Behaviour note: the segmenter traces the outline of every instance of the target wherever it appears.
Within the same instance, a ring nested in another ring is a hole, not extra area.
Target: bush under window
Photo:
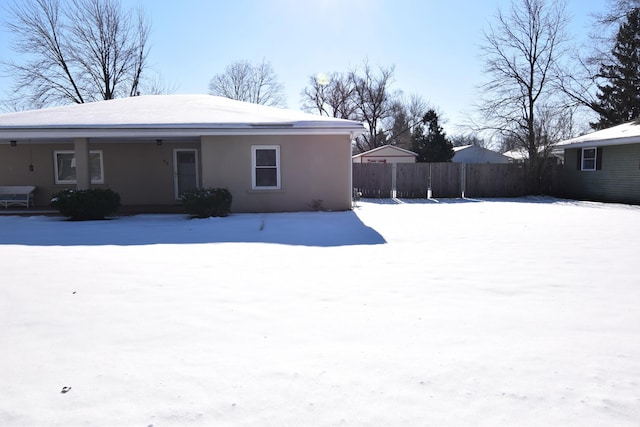
[[[51,202],[51,206],[59,210],[62,215],[69,217],[74,220],[99,220],[115,214],[118,210],[120,206],[120,198],[119,194],[109,189],[93,189],[81,190],[67,189],[56,193],[52,197]]]
[[[219,217],[225,217],[229,215],[232,198],[231,192],[224,188],[209,188],[207,189],[195,189],[184,192],[181,197],[186,211],[191,216],[196,218]]]

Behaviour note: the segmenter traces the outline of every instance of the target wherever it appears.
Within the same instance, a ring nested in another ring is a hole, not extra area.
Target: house
[[[352,156],[353,163],[415,163],[418,154],[414,152],[391,145],[384,145],[362,153]]]
[[[564,150],[564,158],[563,185],[565,195],[570,198],[627,203],[640,204],[640,119],[564,141],[555,145]]]
[[[359,122],[313,115],[302,112],[246,103],[208,95],[150,95],[5,114],[0,115],[0,186],[33,185],[37,187],[34,201],[36,206],[48,206],[52,193],[67,188],[110,188],[120,194],[123,205],[144,207],[178,205],[182,191],[194,188],[224,187],[233,195],[232,212],[302,211],[321,205],[326,210],[346,210],[351,208],[351,141],[365,130]]]
[[[510,163],[524,163],[529,159],[529,154],[527,150],[523,148],[517,148],[504,152],[503,155],[508,158]],[[563,155],[563,149],[553,146],[548,154],[547,161],[549,165],[562,165],[564,161]],[[540,148],[539,153],[543,152],[543,148]]]
[[[509,158],[501,154],[477,145],[465,145],[463,146],[453,147],[454,155],[451,161],[455,163],[470,163],[474,164],[483,163],[509,163]]]

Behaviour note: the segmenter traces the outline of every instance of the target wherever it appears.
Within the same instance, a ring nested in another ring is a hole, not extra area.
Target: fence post
[[[392,173],[391,194],[391,198],[396,198],[397,192],[397,186],[396,188],[397,182],[397,163],[393,162],[395,163],[392,163]]]
[[[467,164],[462,162],[461,167],[461,175],[460,179],[461,193],[461,197],[465,199],[466,185],[466,170]]]

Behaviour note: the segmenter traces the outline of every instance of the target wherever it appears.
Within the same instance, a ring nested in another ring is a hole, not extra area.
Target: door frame
[[[193,152],[194,154],[195,170],[196,188],[200,188],[199,179],[199,171],[198,154],[198,150],[194,148],[175,148],[173,151],[173,158],[174,180],[173,178],[174,186],[174,196],[175,200],[180,200],[178,180],[179,179],[178,166],[178,152]]]

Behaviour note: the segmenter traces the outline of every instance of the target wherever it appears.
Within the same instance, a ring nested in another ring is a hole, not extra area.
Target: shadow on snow
[[[364,224],[353,211],[340,212],[319,212],[252,214],[234,214],[225,218],[190,219],[183,215],[139,215],[103,221],[68,221],[63,218],[42,216],[22,217],[14,216],[0,217],[0,244],[43,246],[73,246],[175,244],[228,243],[264,243],[326,247],[356,245],[371,245],[387,243],[378,232]]]

